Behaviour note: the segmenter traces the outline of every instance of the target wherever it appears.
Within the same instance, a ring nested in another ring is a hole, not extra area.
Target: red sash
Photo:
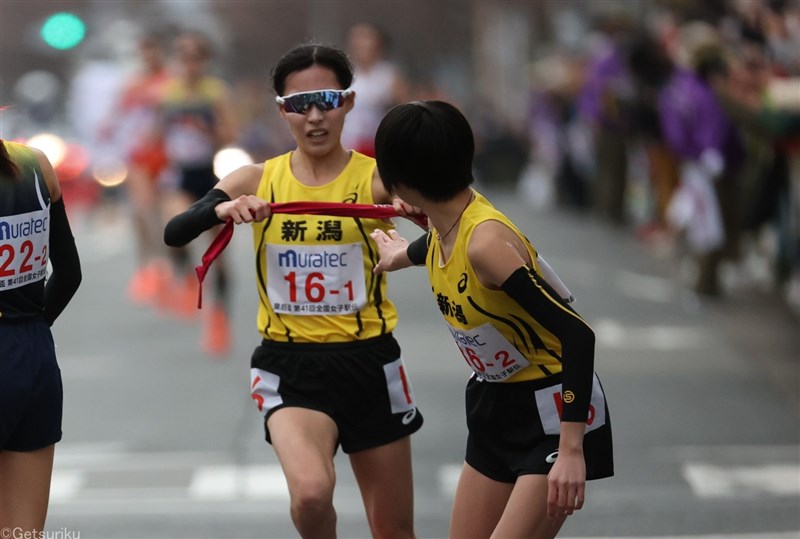
[[[396,217],[399,215],[391,204],[380,204],[376,205],[328,202],[309,202],[270,203],[271,213],[325,215],[348,217],[359,217],[381,219]],[[233,235],[234,223],[229,218],[203,255],[201,264],[194,269],[199,280],[198,296],[198,310],[202,305],[202,285],[205,277],[214,261],[228,245]],[[419,215],[411,218],[420,225],[427,228],[427,216]]]

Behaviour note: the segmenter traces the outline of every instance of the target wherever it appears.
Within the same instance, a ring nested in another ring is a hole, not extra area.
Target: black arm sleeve
[[[429,246],[431,239],[431,233],[428,232],[410,243],[407,248],[407,256],[415,266],[424,265],[426,260]]]
[[[192,241],[203,232],[221,223],[215,212],[215,208],[219,203],[231,200],[227,193],[219,189],[213,188],[204,197],[196,202],[187,210],[171,219],[167,224],[164,231],[164,240],[167,245],[175,247],[181,247]]]
[[[63,198],[52,203],[50,209],[50,227],[49,236],[50,260],[52,264],[53,270],[45,285],[44,316],[48,324],[51,326],[67,305],[77,290],[82,280],[82,276],[79,256],[66,213]]]
[[[560,340],[562,351],[562,421],[583,422],[587,420],[593,382],[595,336],[593,331],[573,309],[531,268],[524,266],[514,272],[502,285],[502,289],[540,324]]]

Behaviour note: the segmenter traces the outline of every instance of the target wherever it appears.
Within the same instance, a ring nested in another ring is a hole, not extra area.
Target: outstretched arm
[[[233,172],[224,178],[200,200],[196,202],[187,210],[171,219],[165,227],[164,240],[167,245],[177,247],[185,245],[193,240],[203,232],[230,219],[238,224],[266,219],[270,214],[270,208],[267,202],[255,196],[263,169],[262,165],[248,165]]]
[[[414,265],[421,265],[425,263],[431,233],[427,233],[410,243],[394,230],[389,230],[388,234],[378,228],[370,234],[379,249],[380,260],[373,270],[375,274],[402,269]]]

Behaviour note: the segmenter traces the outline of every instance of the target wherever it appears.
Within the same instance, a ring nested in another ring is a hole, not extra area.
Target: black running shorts
[[[473,375],[467,383],[466,394],[467,425],[469,430],[465,461],[482,474],[496,481],[514,483],[518,476],[532,474],[548,474],[556,458],[559,445],[561,384],[558,376],[543,380],[502,383],[479,381]],[[613,476],[613,448],[609,412],[599,380],[595,374],[590,410],[583,445],[587,480]]]
[[[53,339],[49,326],[42,318],[15,321],[0,321],[0,451],[29,451],[41,449],[60,441],[61,437],[63,394],[60,370],[57,364]]]
[[[331,417],[338,426],[339,442],[344,452],[349,453],[382,446],[412,434],[422,426],[423,418],[417,407],[407,372],[401,357],[399,345],[391,334],[367,340],[344,343],[284,343],[264,340],[254,351],[251,362],[251,395],[264,417],[266,440],[271,443],[267,420],[275,411],[285,407],[299,407],[320,411]]]

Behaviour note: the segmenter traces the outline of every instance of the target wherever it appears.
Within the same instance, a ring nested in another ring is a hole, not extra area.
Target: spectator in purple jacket
[[[668,210],[668,219],[673,226],[684,232],[688,247],[697,257],[697,278],[694,284],[696,292],[708,296],[720,295],[719,266],[724,257],[736,255],[738,209],[736,199],[738,190],[737,174],[743,159],[743,152],[738,132],[723,110],[710,84],[712,78],[726,75],[725,65],[720,57],[717,62],[704,65],[701,71],[706,79],[693,72],[675,65],[661,45],[649,36],[635,42],[630,51],[629,64],[632,73],[642,87],[653,92],[662,135],[667,146],[677,155],[681,162],[680,184],[671,201]]]

